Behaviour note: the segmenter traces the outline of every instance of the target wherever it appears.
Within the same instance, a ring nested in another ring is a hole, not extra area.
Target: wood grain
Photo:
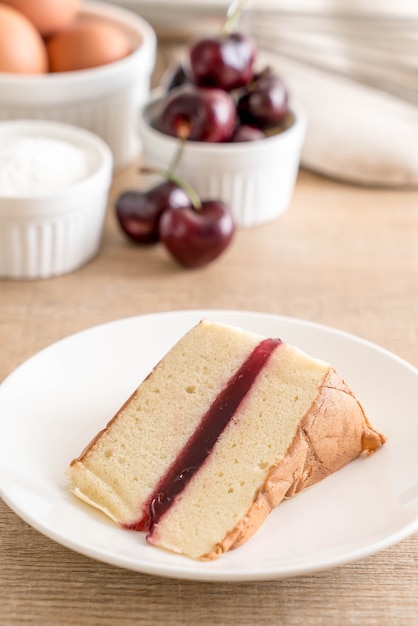
[[[44,281],[0,281],[0,381],[35,352],[70,334],[113,319],[150,312],[194,308],[222,308],[269,312],[297,317],[334,326],[374,341],[418,366],[418,192],[355,188],[301,171],[290,210],[275,222],[239,232],[232,246],[219,261],[198,271],[185,271],[176,266],[161,247],[139,249],[127,243],[117,228],[112,210],[114,198],[122,189],[143,184],[133,167],[115,176],[101,252],[92,262],[72,274]],[[201,583],[163,579],[142,575],[92,561],[47,539],[23,522],[0,501],[0,624],[6,626],[75,624],[218,625],[247,624],[323,626],[347,625],[406,626],[418,623],[418,535],[411,536],[397,545],[361,561],[310,576],[268,582],[231,584]]]

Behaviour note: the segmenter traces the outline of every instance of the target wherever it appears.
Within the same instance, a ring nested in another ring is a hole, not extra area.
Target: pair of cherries
[[[254,66],[256,50],[253,40],[243,33],[232,32],[211,38],[200,39],[191,45],[186,63],[175,72],[168,84],[158,118],[152,124],[162,132],[185,140],[215,142],[256,140],[265,137],[264,130],[281,122],[287,113],[287,91],[280,78],[268,70],[255,75]],[[171,175],[167,179],[145,191],[133,190],[121,194],[115,203],[116,216],[123,231],[131,240],[139,244],[162,242],[177,262],[188,268],[200,267],[215,260],[228,246],[235,232],[235,224],[229,207],[220,200],[201,200],[193,196],[187,186]]]
[[[193,204],[190,192],[173,180],[167,179],[143,192],[135,190],[122,193],[116,201],[116,215],[123,232],[135,243],[148,245],[162,242],[168,251],[177,262],[187,268],[201,267],[215,260],[226,248],[232,239],[235,229],[235,225],[231,212],[224,202],[213,200],[201,201],[197,199]]]

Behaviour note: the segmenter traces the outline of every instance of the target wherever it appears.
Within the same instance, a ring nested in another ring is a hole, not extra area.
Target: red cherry
[[[253,67],[256,51],[255,43],[250,37],[242,33],[235,32],[217,37],[201,38],[192,44],[189,50],[189,71],[192,79],[197,85],[215,87],[229,91],[245,85],[253,78]]]
[[[265,138],[264,132],[260,129],[253,126],[239,124],[231,137],[230,142],[243,142],[254,141]]]
[[[161,109],[153,125],[160,131],[169,135],[196,141],[221,142],[230,138],[235,126],[236,115],[235,102],[229,94],[219,89],[201,88],[187,83],[172,90],[161,102]]]
[[[194,268],[203,266],[215,260],[227,247],[231,241],[235,231],[235,222],[229,209],[222,201],[208,200],[202,202],[201,208],[185,207],[165,211],[161,218],[159,228],[160,238],[169,252],[178,263],[188,268]]]
[[[190,206],[190,198],[184,189],[169,180],[165,180],[145,191],[133,190],[124,192],[116,199],[115,210],[117,219],[121,228],[128,238],[136,243],[145,244],[153,244],[159,240],[159,223],[162,213],[169,208]]]
[[[261,72],[247,88],[243,95],[238,99],[237,108],[238,115],[242,124],[249,124],[264,129],[272,127],[282,122],[288,112],[288,93],[287,88],[283,81],[277,74],[273,73],[270,69],[266,69],[265,71]]]

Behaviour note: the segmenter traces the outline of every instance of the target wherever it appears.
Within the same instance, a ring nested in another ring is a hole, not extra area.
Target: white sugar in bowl
[[[85,264],[96,255],[100,247],[113,169],[113,157],[109,147],[102,139],[90,132],[75,126],[55,122],[31,120],[0,122],[0,278],[23,279],[49,278],[73,271]]]

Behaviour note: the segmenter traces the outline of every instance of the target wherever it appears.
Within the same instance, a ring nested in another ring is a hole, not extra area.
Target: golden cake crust
[[[315,484],[336,471],[362,454],[371,455],[385,443],[386,438],[372,428],[361,405],[343,379],[334,369],[331,367],[322,384],[317,397],[299,425],[293,441],[283,459],[271,467],[264,485],[257,493],[253,503],[247,513],[216,547],[214,551],[204,556],[205,560],[215,559],[225,552],[238,547],[244,543],[257,531],[268,515],[283,499],[288,498]],[[343,439],[344,447],[340,446]]]

